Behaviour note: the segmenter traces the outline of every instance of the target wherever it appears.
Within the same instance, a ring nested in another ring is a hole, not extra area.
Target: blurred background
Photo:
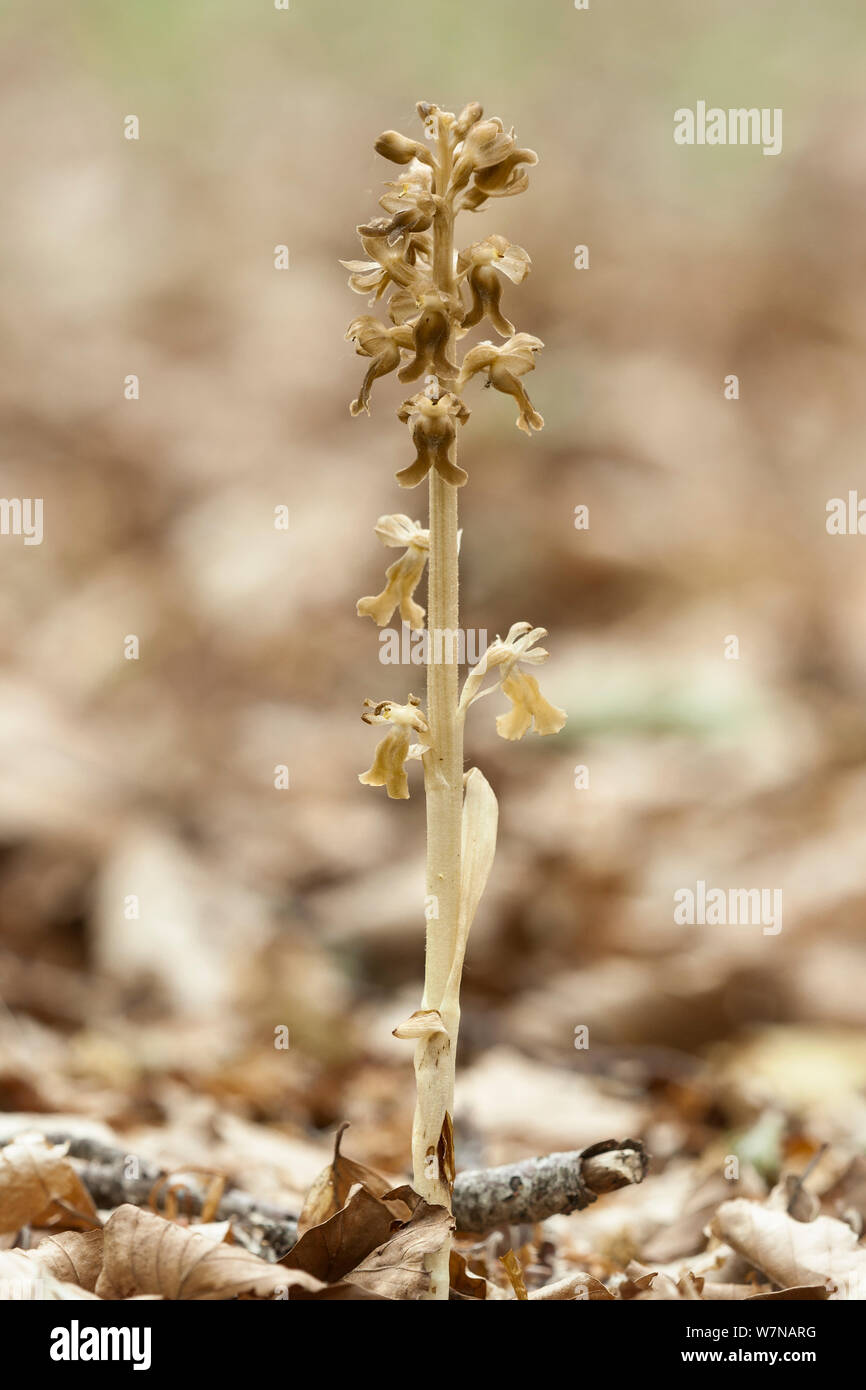
[[[543,692],[570,714],[562,735],[507,745],[495,736],[496,698],[472,711],[466,745],[501,800],[500,852],[471,939],[465,983],[457,1123],[462,1166],[637,1134],[653,1149],[656,1179],[690,1183],[732,1145],[756,1147],[765,1172],[826,1142],[849,1154],[866,1144],[866,675],[864,538],[826,534],[826,502],[865,485],[866,13],[856,0],[813,6],[757,0],[596,0],[582,13],[567,0],[370,1],[366,6],[294,0],[286,13],[264,0],[96,0],[4,6],[0,68],[3,496],[44,498],[44,543],[0,537],[0,1108],[70,1114],[150,1143],[166,1161],[203,1161],[288,1201],[308,1186],[337,1123],[351,1120],[350,1152],[403,1174],[414,1094],[409,1047],[390,1032],[418,1003],[423,963],[423,796],[401,804],[357,783],[376,739],[357,717],[364,696],[405,698],[419,672],[380,665],[376,629],[353,611],[392,560],[371,529],[382,512],[425,517],[426,491],[401,492],[392,475],[408,458],[395,378],[377,384],[371,419],[347,413],[365,367],[342,336],[365,302],[349,292],[342,269],[391,169],[371,148],[383,128],[419,136],[418,98],[456,109],[476,98],[542,156],[527,193],[462,218],[463,244],[500,231],[531,252],[532,276],[505,293],[504,310],[547,345],[527,386],[547,425],[531,442],[513,428],[514,403],[472,384],[460,455],[471,481],[461,494],[463,627],[498,633],[523,618],[550,629]],[[784,151],[675,146],[672,112],[697,104],[783,108]],[[672,894],[696,884],[783,890],[783,929],[675,925]],[[123,398],[127,375],[140,377],[140,400]],[[274,269],[276,245],[289,246],[290,270]],[[123,138],[127,115],[139,116],[140,140]],[[274,789],[278,764],[289,767],[290,790]],[[574,269],[575,246],[589,247],[589,269]]]

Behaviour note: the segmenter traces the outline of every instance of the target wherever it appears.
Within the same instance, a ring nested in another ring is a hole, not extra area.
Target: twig
[[[551,1154],[499,1167],[458,1173],[453,1191],[453,1208],[458,1231],[481,1233],[507,1223],[536,1223],[553,1215],[582,1210],[601,1196],[644,1179],[649,1159],[640,1140],[607,1140],[581,1151]],[[97,1207],[109,1210],[127,1202],[139,1206],[150,1206],[155,1189],[170,1177],[183,1177],[185,1213],[200,1216],[207,1206],[208,1194],[184,1169],[170,1174],[155,1164],[137,1157],[137,1177],[128,1176],[130,1153],[92,1139],[49,1130],[42,1133],[49,1143],[68,1144],[70,1157],[80,1161],[77,1171]],[[297,1241],[297,1216],[231,1186],[224,1192],[212,1220],[231,1220],[238,1242],[270,1259],[279,1260]]]
[[[565,1214],[585,1208],[602,1195],[627,1185],[642,1182],[649,1159],[640,1141],[627,1139],[622,1141],[608,1140],[577,1152],[556,1153],[494,1168],[463,1172],[456,1177],[453,1199],[458,1231],[482,1233],[505,1223],[535,1223],[557,1214]]]

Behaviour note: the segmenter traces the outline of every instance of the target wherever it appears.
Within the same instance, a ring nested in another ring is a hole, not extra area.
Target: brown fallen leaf
[[[754,1290],[755,1286],[746,1284],[715,1283],[705,1280],[702,1292],[703,1301],[745,1301],[756,1297]],[[770,1292],[769,1286],[763,1284],[762,1288],[763,1292]]]
[[[498,1258],[503,1265],[518,1301],[528,1301],[528,1295],[520,1262],[513,1250],[509,1250]]]
[[[866,1294],[866,1250],[848,1225],[831,1217],[821,1216],[808,1223],[796,1221],[785,1212],[742,1199],[735,1199],[721,1205],[711,1226],[712,1232],[745,1257],[781,1289],[822,1285],[831,1297],[861,1300]]]
[[[375,1250],[347,1277],[347,1281],[369,1291],[394,1300],[417,1300],[430,1288],[430,1275],[425,1264],[425,1257],[440,1248],[447,1234],[453,1231],[455,1222],[445,1207],[428,1205],[420,1199],[412,1217],[385,1243]]]
[[[118,1208],[104,1225],[104,1264],[96,1284],[96,1295],[109,1299],[124,1299],[139,1295],[155,1294],[171,1300],[215,1300],[219,1299],[291,1297],[294,1289],[316,1292],[324,1287],[321,1281],[304,1272],[273,1265],[237,1247],[216,1243],[192,1229],[175,1225],[165,1219],[127,1204]]]
[[[97,1229],[86,1232],[65,1232],[42,1240],[37,1247],[28,1254],[41,1269],[50,1276],[63,1282],[74,1284],[90,1292],[94,1292],[103,1262],[103,1230]]]
[[[59,1280],[41,1266],[34,1251],[13,1250],[0,1252],[0,1301],[35,1301],[94,1300],[96,1295],[73,1283]]]
[[[824,1193],[824,1199],[836,1214],[848,1224],[852,1224],[852,1217],[861,1230],[866,1226],[866,1156],[857,1153],[849,1162],[843,1171]]]
[[[807,1285],[787,1288],[776,1291],[750,1295],[748,1301],[818,1301],[827,1300],[829,1296],[828,1289],[822,1285]]]
[[[388,1241],[395,1223],[405,1222],[411,1215],[415,1204],[409,1206],[397,1196],[389,1201],[376,1195],[361,1183],[351,1190],[346,1205],[323,1222],[307,1229],[290,1252],[280,1262],[284,1268],[303,1270],[326,1283],[339,1282],[377,1248]]]
[[[486,1301],[489,1296],[490,1286],[484,1277],[470,1270],[465,1255],[460,1251],[452,1248],[450,1255],[450,1285],[451,1297],[465,1298]]]
[[[298,1221],[298,1231],[299,1239],[309,1230],[326,1222],[345,1206],[351,1189],[359,1183],[373,1195],[382,1198],[393,1185],[371,1169],[343,1156],[340,1150],[342,1136],[349,1124],[342,1124],[335,1137],[333,1161],[318,1176],[309,1191]]]
[[[577,1272],[572,1275],[542,1287],[529,1294],[529,1301],[614,1301],[614,1295],[597,1279],[583,1272]]]
[[[45,1226],[62,1220],[64,1226],[89,1228],[100,1224],[93,1202],[68,1158],[65,1145],[51,1146],[39,1135],[26,1135],[17,1138],[0,1150],[0,1233],[15,1232],[27,1225]]]

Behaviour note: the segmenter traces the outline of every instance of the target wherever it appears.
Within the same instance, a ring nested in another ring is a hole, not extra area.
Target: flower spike
[[[365,700],[361,719],[383,727],[371,765],[358,779],[401,801],[409,796],[408,762],[422,760],[427,816],[425,987],[420,1007],[394,1032],[415,1044],[417,1103],[412,1135],[413,1187],[427,1204],[450,1210],[454,1177],[453,1105],[460,985],[470,928],[494,861],[498,819],[496,795],[478,768],[464,769],[464,725],[469,706],[496,690],[510,705],[495,721],[504,739],[519,739],[532,729],[542,736],[560,730],[567,716],[543,697],[533,670],[547,659],[543,630],[521,621],[492,643],[467,676],[458,699],[458,670],[441,637],[459,632],[459,493],[468,473],[457,463],[457,429],[470,417],[462,392],[475,375],[518,402],[518,427],[528,434],[543,427],[522,380],[534,367],[542,339],[516,329],[503,302],[504,281],[520,286],[531,268],[529,254],[503,235],[491,234],[461,250],[455,243],[455,220],[462,211],[477,211],[491,199],[511,197],[525,189],[537,154],[518,145],[514,131],[471,101],[456,114],[425,101],[417,104],[427,143],[388,129],[376,140],[375,150],[397,167],[379,198],[379,208],[357,227],[362,249],[359,259],[344,261],[351,289],[384,311],[354,317],[346,335],[367,368],[351,414],[369,413],[373,383],[392,373],[414,392],[396,411],[410,435],[415,456],[395,474],[401,487],[414,487],[429,478],[429,521],[426,526],[401,512],[379,517],[375,534],[400,557],[387,567],[383,590],[358,600],[357,613],[384,627],[398,610],[404,625],[422,631],[427,690],[425,712],[414,694],[405,703]],[[426,1298],[448,1299],[450,1235],[443,1235],[425,1255]],[[483,341],[465,351],[464,337],[484,321],[501,341]],[[414,597],[427,565],[429,578],[425,609]]]

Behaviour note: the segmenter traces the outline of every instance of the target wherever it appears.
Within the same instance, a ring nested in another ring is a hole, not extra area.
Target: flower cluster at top
[[[506,280],[519,285],[531,269],[528,253],[499,235],[490,235],[459,252],[453,249],[453,222],[460,210],[478,211],[490,199],[520,194],[528,184],[527,167],[538,163],[534,151],[520,148],[498,118],[484,118],[480,105],[472,102],[458,116],[423,102],[417,106],[432,147],[390,130],[378,138],[375,149],[402,169],[379,200],[384,213],[357,228],[366,259],[341,262],[350,272],[349,285],[373,306],[382,300],[388,323],[367,312],[352,320],[345,337],[369,363],[351,414],[369,413],[372,387],[376,379],[396,371],[400,382],[423,382],[423,388],[402,403],[397,416],[408,425],[416,453],[414,460],[396,474],[401,486],[415,487],[433,467],[448,484],[460,487],[468,477],[453,459],[457,428],[470,414],[460,395],[469,380],[482,373],[486,384],[514,397],[518,407],[517,426],[527,433],[543,428],[543,419],[533,406],[521,379],[533,369],[542,340],[517,330],[501,305]],[[456,342],[481,323],[488,324],[499,340],[486,339],[469,348],[459,364],[455,359]]]

